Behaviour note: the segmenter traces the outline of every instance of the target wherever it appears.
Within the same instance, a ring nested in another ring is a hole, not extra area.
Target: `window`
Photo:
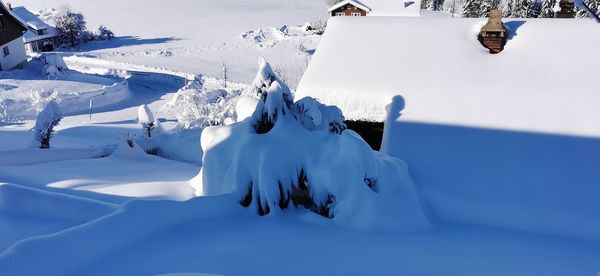
[[[334,15],[337,16],[345,16],[345,13],[341,12],[338,12]]]
[[[361,14],[359,13],[352,13],[351,16],[361,16]]]
[[[10,53],[9,54],[9,50],[8,46],[4,46],[6,47],[3,47],[3,54],[5,57],[9,55]]]
[[[41,30],[37,30],[37,34],[40,35],[44,35],[44,30],[43,29]]]

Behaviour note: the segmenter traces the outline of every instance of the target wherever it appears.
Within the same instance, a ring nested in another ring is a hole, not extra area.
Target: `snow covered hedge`
[[[304,98],[294,103],[291,91],[273,72],[269,64],[261,59],[259,71],[253,85],[261,97],[252,116],[233,125],[205,128],[202,134],[201,145],[204,152],[203,165],[199,176],[192,181],[198,195],[212,195],[229,193],[244,206],[254,209],[260,215],[276,213],[289,208],[302,206],[339,223],[362,229],[413,231],[427,230],[430,226],[416,188],[408,173],[406,164],[401,160],[389,157],[374,151],[354,132],[345,128],[343,115],[337,107],[323,105],[311,98]]]

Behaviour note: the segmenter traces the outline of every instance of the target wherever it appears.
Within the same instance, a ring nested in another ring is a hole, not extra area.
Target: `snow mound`
[[[116,149],[110,156],[112,157],[129,158],[138,158],[144,156],[146,156],[146,152],[135,142],[133,138],[124,137],[120,139]]]
[[[52,53],[50,54],[43,54],[42,58],[44,65],[42,69],[42,74],[45,76],[55,76],[61,74],[68,74],[69,69],[65,63],[61,54]]]
[[[260,69],[254,82],[255,88],[262,96],[251,118],[229,126],[213,127],[204,130],[201,141],[204,154],[200,175],[192,181],[198,195],[232,194],[241,204],[255,210],[261,215],[280,212],[286,208],[302,206],[344,225],[360,229],[375,229],[385,231],[418,231],[428,229],[430,225],[419,198],[417,189],[409,176],[406,165],[403,161],[374,152],[355,132],[346,129],[339,109],[322,105],[313,99],[306,98],[294,103],[292,94],[285,84],[281,83],[265,61],[260,60]]]

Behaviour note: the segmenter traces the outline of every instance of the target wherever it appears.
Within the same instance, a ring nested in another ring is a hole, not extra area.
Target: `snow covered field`
[[[299,79],[306,66],[307,53],[303,49],[314,51],[320,36],[296,36],[277,33],[272,36],[270,28],[280,28],[286,25],[302,25],[307,22],[327,19],[326,5],[323,1],[273,0],[248,1],[242,0],[213,1],[209,0],[181,0],[173,1],[153,0],[147,1],[133,0],[125,1],[111,0],[107,1],[55,0],[46,1],[32,0],[14,0],[12,5],[24,5],[35,11],[46,8],[54,8],[66,3],[86,16],[89,26],[105,25],[115,32],[117,39],[109,42],[90,43],[81,47],[80,51],[100,58],[170,69],[183,72],[198,73],[213,77],[221,77],[223,62],[229,67],[231,80],[248,83],[253,77],[257,58],[263,56],[285,71],[299,75],[294,77]],[[249,39],[242,36],[251,31],[258,32],[262,29],[267,36],[268,42]],[[134,25],[131,17],[135,13]]]
[[[258,112],[236,109],[237,119],[250,117],[238,124],[217,128],[181,130],[177,125],[178,114],[166,106],[187,93],[180,88],[189,86],[196,74],[203,74],[203,91],[215,96],[222,92],[238,95],[253,89],[258,57],[264,55],[280,78],[295,83],[321,38],[295,26],[326,16],[323,1],[265,0],[250,2],[239,0],[115,1],[14,0],[12,5],[25,5],[34,10],[51,7],[67,2],[87,16],[90,25],[105,24],[117,33],[118,40],[85,44],[79,52],[68,52],[64,62],[82,78],[126,79],[130,96],[95,108],[90,119],[85,102],[72,105],[80,110],[67,113],[59,125],[48,150],[31,148],[33,119],[0,120],[0,275],[595,275],[600,272],[600,242],[594,232],[599,221],[593,199],[597,190],[591,182],[562,192],[555,186],[546,194],[542,186],[535,190],[550,198],[546,204],[526,211],[563,228],[545,229],[513,227],[529,223],[512,204],[496,210],[493,189],[462,186],[459,190],[423,177],[428,171],[412,170],[413,164],[371,151],[352,131],[335,134],[336,113],[307,99],[288,106],[272,99],[259,104]],[[340,205],[330,208],[338,217],[329,219],[300,207],[278,212],[276,198],[281,200],[282,184],[265,178],[276,174],[280,180],[295,182],[300,165],[309,173],[304,182],[324,183],[314,196],[333,195]],[[153,138],[159,146],[157,157],[128,147],[126,137],[140,139],[146,135],[138,121],[138,107],[145,104],[166,132]],[[240,205],[240,191],[228,196],[213,191],[247,187],[246,178],[258,169],[262,173],[254,191],[272,211],[268,216],[257,216],[256,201],[248,209]],[[12,93],[52,87],[53,83],[19,77],[0,78],[0,90]],[[272,77],[267,69],[258,73],[269,97],[290,97],[282,86],[266,80]],[[263,113],[279,120],[267,134],[253,133]],[[87,80],[75,83],[77,90],[92,90],[108,84]],[[398,231],[397,225],[426,225],[429,220],[433,226],[410,232]],[[199,181],[204,175],[211,192],[197,198]],[[437,171],[446,172],[461,166],[443,166],[453,160],[436,160]],[[221,70],[224,61],[230,71],[228,88],[224,90]],[[517,195],[506,192],[506,198],[545,198],[536,194]],[[581,143],[581,151],[570,155],[575,165],[578,153],[596,152]],[[598,165],[591,158],[580,170],[587,173]],[[482,195],[490,201],[480,209],[472,207]],[[253,97],[241,97],[250,108],[257,102]],[[589,190],[581,204],[574,197]],[[563,229],[581,228],[565,236]],[[555,165],[551,167],[557,177],[563,176]],[[61,89],[68,90],[70,84],[64,81]],[[396,156],[395,147],[388,151]]]

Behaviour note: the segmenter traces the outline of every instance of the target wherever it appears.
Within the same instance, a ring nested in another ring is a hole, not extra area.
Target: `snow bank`
[[[227,197],[208,197],[192,199],[185,202],[161,201],[131,201],[127,203],[118,211],[85,224],[53,234],[26,239],[15,244],[9,248],[0,255],[0,271],[8,275],[64,275],[74,273],[80,268],[90,265],[94,262],[146,239],[160,234],[180,224],[201,219],[208,219],[227,216],[239,213],[240,208]]]
[[[117,207],[117,205],[95,200],[59,193],[51,192],[10,184],[0,184],[0,212],[5,213],[16,214],[34,217],[41,217],[62,220],[85,222],[107,214],[113,212]]]
[[[384,131],[384,137],[381,151],[409,162],[411,174],[421,189],[425,201],[434,215],[443,220],[510,228],[540,233],[600,240],[600,207],[597,196],[600,192],[600,139],[548,134],[410,122],[399,116],[405,102],[398,96],[390,107]],[[407,101],[406,114],[413,104]]]
[[[486,19],[448,18],[417,18],[385,17],[339,18],[330,19],[327,30],[297,90],[297,97],[312,96],[324,103],[340,107],[346,118],[356,120],[385,121],[385,107],[395,95],[402,95],[408,104],[403,120],[414,122],[595,137],[600,137],[600,94],[595,80],[600,62],[596,45],[600,45],[600,29],[593,20],[517,19],[505,19],[504,23],[511,29],[510,37],[504,51],[496,55],[489,54],[476,39],[477,26]]]
[[[212,195],[230,193],[244,205],[256,210],[261,215],[280,212],[288,207],[302,205],[341,224],[361,229],[374,229],[382,231],[421,231],[430,227],[419,198],[417,190],[410,177],[405,162],[375,152],[353,131],[345,130],[341,113],[337,108],[323,106],[312,99],[303,99],[295,103],[290,91],[274,74],[267,63],[261,60],[261,65],[253,85],[262,96],[251,118],[229,126],[206,128],[202,135],[203,165],[199,176],[192,182],[199,195]]]
[[[24,149],[4,151],[0,151],[0,166],[18,166],[35,164],[67,160],[98,158],[110,154],[110,149],[101,147],[98,148],[61,149],[54,148],[46,149]]]

